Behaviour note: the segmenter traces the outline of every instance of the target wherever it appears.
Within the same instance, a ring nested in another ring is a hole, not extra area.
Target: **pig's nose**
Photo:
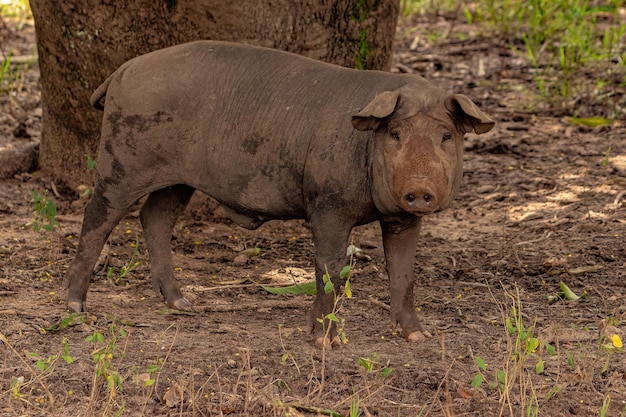
[[[434,212],[438,204],[437,198],[434,192],[428,186],[421,186],[419,187],[415,187],[404,194],[404,201],[407,207],[408,211],[412,212],[429,213]]]

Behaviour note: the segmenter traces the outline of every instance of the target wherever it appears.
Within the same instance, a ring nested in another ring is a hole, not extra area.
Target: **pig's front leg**
[[[407,341],[418,341],[431,336],[422,326],[415,311],[413,298],[414,276],[414,264],[421,219],[417,218],[407,223],[380,221],[381,226],[386,262],[390,283],[391,305],[391,316],[394,326],[400,324],[403,335]]]
[[[317,293],[314,300],[309,319],[310,330],[314,337],[316,346],[329,348],[333,345],[340,345],[337,335],[337,329],[335,323],[324,318],[333,311],[335,304],[335,297],[341,294],[342,282],[340,271],[347,263],[346,251],[352,226],[345,225],[339,218],[335,219],[330,216],[325,216],[321,220],[320,217],[310,219],[313,231],[313,238],[315,249],[315,268]],[[324,288],[325,284],[323,278],[326,273],[330,274],[335,292],[325,293]],[[322,324],[319,319],[324,319]]]

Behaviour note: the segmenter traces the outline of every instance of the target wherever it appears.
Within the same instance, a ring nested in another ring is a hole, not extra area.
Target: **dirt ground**
[[[111,236],[107,255],[93,279],[87,301],[88,315],[57,331],[52,327],[68,317],[62,278],[75,252],[85,202],[57,189],[46,176],[32,171],[0,182],[0,415],[33,416],[89,415],[208,416],[284,416],[347,415],[376,416],[626,416],[626,354],[616,347],[626,331],[626,131],[623,112],[610,126],[591,128],[567,124],[567,109],[548,111],[529,105],[527,91],[534,89],[528,63],[494,38],[478,36],[473,28],[454,27],[471,36],[433,41],[425,33],[446,33],[451,23],[445,17],[428,17],[405,23],[398,32],[395,71],[415,71],[452,91],[468,94],[499,123],[487,135],[466,137],[463,189],[452,208],[425,219],[416,268],[415,300],[421,319],[434,337],[412,345],[390,327],[388,289],[378,225],[360,227],[353,232],[354,244],[361,249],[352,278],[352,298],[344,300],[339,311],[349,343],[338,349],[323,352],[313,346],[305,326],[312,295],[270,295],[259,285],[312,278],[313,247],[304,221],[271,222],[254,231],[244,230],[206,209],[199,198],[179,221],[172,242],[177,278],[196,309],[192,316],[169,311],[151,288],[147,256],[136,212],[126,218]],[[36,64],[17,87],[0,92],[0,140],[37,140],[41,121]],[[50,232],[33,232],[33,190],[45,191],[57,203],[59,227]],[[11,27],[2,34],[18,55],[33,54],[33,27],[27,24],[20,32]],[[550,303],[548,297],[559,294],[561,281],[583,298]],[[257,256],[244,255],[251,248],[261,249]],[[615,94],[624,95],[624,87],[615,84]],[[419,22],[419,31],[406,30]]]

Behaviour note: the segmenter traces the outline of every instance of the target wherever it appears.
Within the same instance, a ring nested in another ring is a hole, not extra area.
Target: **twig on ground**
[[[382,308],[388,311],[392,310],[390,309],[392,308],[388,305],[376,299],[372,296],[368,296],[368,300],[373,304]]]
[[[620,200],[626,193],[626,191],[622,190],[624,191],[619,192],[616,196],[613,202],[613,205],[616,209],[619,205]]]
[[[281,309],[288,308],[302,308],[306,306],[304,300],[297,300],[280,301],[274,301],[262,303],[244,304],[212,305],[200,307],[202,312],[226,312],[247,310],[254,309],[268,309],[277,308]]]
[[[550,237],[552,233],[551,231],[546,231],[540,238],[536,239],[529,240],[515,243],[516,246],[522,246],[527,244],[531,244],[540,242]]]

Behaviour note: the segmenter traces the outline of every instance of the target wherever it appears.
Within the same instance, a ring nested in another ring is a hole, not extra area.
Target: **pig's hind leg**
[[[99,182],[94,189],[94,193],[85,210],[80,239],[76,255],[70,265],[66,274],[66,285],[68,289],[67,309],[77,312],[84,311],[86,298],[91,276],[97,260],[106,241],[111,232],[135,201],[129,201],[119,205],[119,209],[114,208],[111,204],[110,197],[107,193],[107,188],[103,182]]]
[[[171,307],[181,310],[191,310],[191,304],[182,294],[174,278],[171,248],[171,242],[172,230],[177,218],[184,210],[194,192],[194,188],[184,185],[175,185],[151,193],[141,211],[140,217],[150,258],[151,270],[151,278],[154,290],[164,296],[167,304]]]

